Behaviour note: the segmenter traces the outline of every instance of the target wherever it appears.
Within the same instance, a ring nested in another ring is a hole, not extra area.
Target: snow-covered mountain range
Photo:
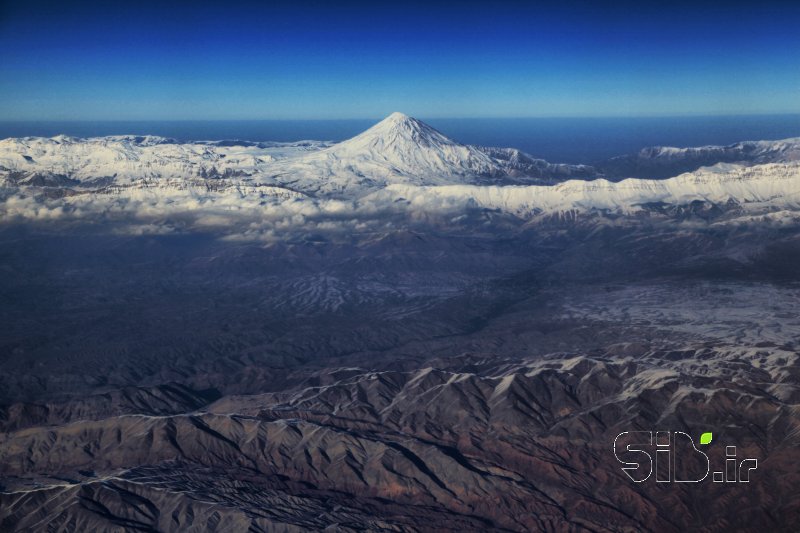
[[[714,204],[734,204],[753,209],[794,209],[800,207],[800,139],[738,143],[727,147],[677,148],[651,148],[629,157],[610,160],[604,168],[652,167],[657,169],[706,163],[710,165],[667,179],[628,179],[610,182],[600,170],[588,166],[552,164],[511,148],[483,148],[458,143],[420,121],[395,112],[360,135],[339,143],[312,141],[289,143],[219,142],[182,142],[155,136],[117,136],[81,139],[64,136],[49,138],[30,137],[0,140],[0,214],[5,219],[83,216],[99,210],[168,217],[185,210],[206,215],[235,212],[257,218],[291,201],[291,212],[335,213],[341,217],[364,210],[379,211],[390,206],[418,212],[474,207],[495,209],[523,217],[544,212],[607,210],[629,214],[651,204],[683,205],[698,201]]]
[[[725,146],[707,146],[683,148],[663,146],[645,148],[636,153],[615,157],[598,165],[607,176],[619,178],[640,177],[659,179],[672,177],[684,172],[692,171],[704,166],[710,166],[721,163],[729,163],[749,165],[800,161],[800,137],[774,141],[744,141]]]
[[[180,143],[174,140],[153,136],[116,136],[82,139],[64,136],[49,138],[30,137],[0,140],[0,177],[6,184],[20,185],[94,187],[101,185],[131,186],[146,180],[226,179],[240,183],[284,187],[308,194],[357,194],[394,184],[437,185],[460,183],[552,183],[569,176],[590,177],[595,170],[581,165],[554,165],[512,149],[482,148],[460,144],[420,121],[399,113],[395,113],[356,137],[336,144],[314,141],[292,143],[200,142]]]

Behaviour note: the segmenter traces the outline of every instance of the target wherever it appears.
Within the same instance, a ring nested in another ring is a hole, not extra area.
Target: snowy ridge
[[[695,201],[703,201],[715,204],[733,202],[751,207],[800,208],[800,164],[769,164],[750,167],[725,165],[722,169],[714,167],[664,180],[629,179],[614,183],[604,179],[591,180],[571,180],[552,186],[434,186],[422,187],[391,185],[375,195],[405,200],[418,207],[436,201],[461,202],[521,215],[529,215],[541,212],[608,210],[628,213],[637,211],[647,204],[661,203],[675,205],[685,205]]]
[[[766,163],[779,159],[785,161],[800,160],[800,137],[775,141],[744,141],[725,146],[710,145],[698,147],[685,147],[681,148],[668,146],[660,146],[644,148],[635,156],[644,159],[670,159],[692,157],[702,157],[714,155],[722,155],[739,158],[756,163]]]
[[[751,165],[800,161],[800,137],[774,141],[744,141],[725,146],[679,147],[657,146],[645,148],[636,153],[613,158],[600,165],[601,170],[609,176],[619,177],[668,178],[684,172],[696,170],[701,167],[725,163]]]
[[[47,184],[47,177],[59,176],[90,184],[100,178],[112,177],[118,185],[130,184],[142,179],[184,178],[245,177],[264,172],[274,161],[328,145],[325,143],[282,143],[268,147],[254,146],[217,146],[207,143],[178,143],[170,139],[152,136],[116,136],[81,139],[64,136],[50,138],[29,137],[0,140],[0,178],[22,184],[37,176]]]
[[[515,148],[480,147],[477,148],[502,164],[504,171],[511,177],[532,178],[536,180],[546,182],[541,184],[548,184],[547,182],[555,182],[572,177],[577,178],[590,178],[598,176],[598,170],[588,165],[562,164],[554,164],[543,159],[535,158]]]

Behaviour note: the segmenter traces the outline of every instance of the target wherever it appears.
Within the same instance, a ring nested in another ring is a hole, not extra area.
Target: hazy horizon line
[[[800,116],[800,111],[786,112],[695,113],[638,115],[541,115],[505,116],[426,116],[404,113],[409,116],[423,120],[519,120],[542,119],[570,120],[601,119],[642,119],[675,118],[711,118],[734,117],[775,117]],[[55,118],[51,119],[43,118],[30,119],[18,118],[0,118],[0,123],[59,123],[82,122],[182,122],[190,123],[195,122],[323,122],[382,120],[392,113],[381,116],[328,118],[176,118]]]

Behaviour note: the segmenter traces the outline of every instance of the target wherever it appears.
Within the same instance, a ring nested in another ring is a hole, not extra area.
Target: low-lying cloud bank
[[[195,231],[214,232],[228,238],[271,240],[292,237],[298,234],[364,232],[418,224],[445,224],[453,217],[465,214],[470,204],[468,199],[456,197],[416,197],[412,202],[392,195],[382,195],[354,200],[322,199],[298,195],[288,195],[278,191],[242,191],[234,188],[221,191],[196,190],[191,188],[175,189],[129,190],[116,194],[78,194],[53,198],[32,187],[8,192],[0,202],[0,219],[6,224],[33,222],[45,223],[57,221],[62,228],[72,225],[105,225],[114,232],[137,234],[158,234]]]

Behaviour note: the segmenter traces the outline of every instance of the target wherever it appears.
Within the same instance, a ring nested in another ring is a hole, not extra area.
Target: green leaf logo
[[[705,445],[709,444],[712,440],[713,436],[711,432],[706,432],[701,434],[700,439],[700,443],[701,445]]]

